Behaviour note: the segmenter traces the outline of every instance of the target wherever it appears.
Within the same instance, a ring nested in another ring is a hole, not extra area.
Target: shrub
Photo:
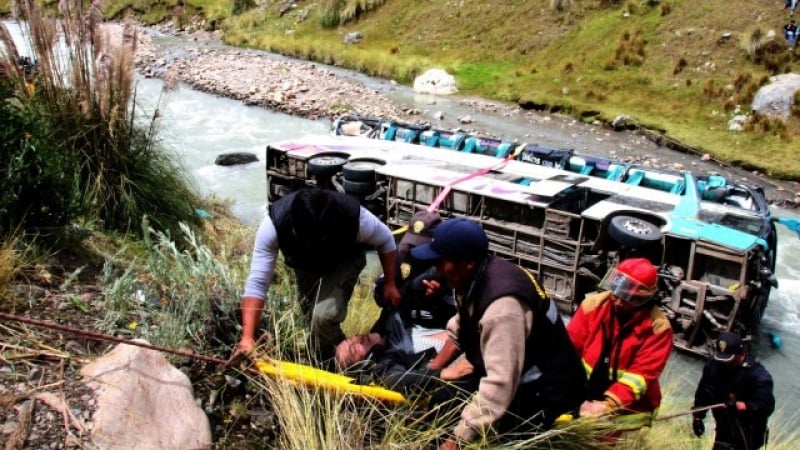
[[[194,213],[200,202],[171,156],[157,142],[158,121],[155,115],[148,127],[136,127],[133,119],[135,110],[133,52],[136,41],[135,26],[126,26],[115,40],[100,25],[100,12],[93,6],[86,10],[75,0],[73,4],[65,6],[59,19],[37,8],[35,2],[21,2],[20,7],[21,20],[27,24],[29,43],[37,66],[31,78],[36,90],[28,89],[24,82],[12,78],[2,94],[14,101],[3,103],[3,116],[13,118],[0,130],[3,147],[12,149],[13,158],[7,177],[1,181],[4,193],[0,206],[19,219],[24,229],[59,228],[79,219],[106,229],[138,234],[141,218],[147,214],[156,230],[178,232],[178,222],[200,225]],[[0,38],[8,49],[0,58],[4,68],[13,65],[17,57],[9,33],[2,32]],[[0,231],[19,225],[15,223],[0,224]]]
[[[571,10],[574,6],[574,0],[551,0],[550,5],[551,9],[560,12],[565,12]]]

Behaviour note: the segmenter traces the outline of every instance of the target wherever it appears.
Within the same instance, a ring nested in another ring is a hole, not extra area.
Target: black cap
[[[725,362],[731,361],[733,359],[738,355],[742,354],[744,349],[744,344],[742,338],[736,332],[722,332],[714,342],[714,354],[713,356],[716,361]]]
[[[404,234],[399,245],[417,246],[427,244],[432,239],[434,229],[442,222],[442,218],[438,213],[425,210],[421,210],[416,212],[411,218],[409,222],[409,228]]]
[[[432,242],[418,247],[411,250],[411,255],[420,260],[429,260],[448,259],[458,261],[476,261],[481,260],[486,256],[488,249],[488,238],[485,232],[478,223],[462,218],[452,218],[439,224],[434,231]]]

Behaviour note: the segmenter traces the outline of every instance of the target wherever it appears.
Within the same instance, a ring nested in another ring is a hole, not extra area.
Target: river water
[[[269,142],[328,132],[330,121],[302,119],[203,93],[183,86],[165,95],[162,91],[163,82],[157,80],[140,78],[137,84],[137,95],[144,118],[150,117],[155,108],[159,108],[161,115],[161,137],[165,145],[172,150],[201,193],[231,200],[233,213],[246,223],[256,227],[266,208],[265,147]],[[800,240],[797,235],[779,226],[778,269],[779,288],[773,291],[764,318],[764,330],[778,333],[784,344],[779,348],[772,347],[766,335],[758,336],[754,346],[755,353],[773,375],[778,406],[772,420],[774,424],[779,421],[784,432],[792,432],[798,422],[798,411],[795,404],[800,398],[800,298],[800,260],[794,256],[800,253]],[[498,135],[516,137],[551,146],[572,148],[585,153],[600,142],[617,145],[623,155],[626,150],[670,152],[631,134],[611,133],[588,126],[568,125],[570,119],[554,116],[542,116],[533,123],[528,119],[506,118],[469,111],[457,98],[434,98],[414,95],[409,89],[389,82],[336,68],[330,68],[338,74],[382,90],[393,100],[420,108],[426,114],[441,110],[450,121],[469,113],[487,129],[496,130]],[[674,352],[664,378],[680,379],[693,385],[682,389],[671,389],[670,393],[680,398],[664,399],[670,410],[688,409],[702,362],[693,357]],[[259,156],[260,161],[240,166],[225,167],[215,165],[214,160],[220,153],[251,152]],[[795,211],[775,209],[775,215],[800,217]],[[773,433],[773,442],[780,443],[782,437]],[[711,170],[691,163],[694,169]],[[668,385],[672,380],[666,379],[662,382]],[[677,159],[689,157],[671,155]]]

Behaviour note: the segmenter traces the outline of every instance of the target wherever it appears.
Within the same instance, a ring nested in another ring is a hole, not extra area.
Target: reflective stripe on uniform
[[[627,386],[632,390],[635,400],[639,400],[644,394],[647,388],[647,383],[643,376],[631,372],[627,372],[623,370],[617,370],[617,379],[612,381],[619,382]],[[593,371],[593,367],[584,358],[582,362],[588,378]],[[611,369],[609,369],[609,379],[611,379]]]
[[[632,391],[636,400],[639,400],[645,392],[647,388],[647,384],[643,376],[635,373],[618,370],[618,377],[617,381],[629,387]]]

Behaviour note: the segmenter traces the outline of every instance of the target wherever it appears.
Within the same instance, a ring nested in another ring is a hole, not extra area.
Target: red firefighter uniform
[[[671,351],[673,335],[669,322],[659,307],[653,304],[624,314],[615,306],[611,292],[602,292],[585,298],[567,326],[570,338],[581,356],[590,384],[590,400],[604,400],[615,414],[615,424],[624,431],[649,426],[661,400],[661,393],[658,379],[666,364]],[[608,372],[607,376],[602,376],[602,372],[594,373],[595,369]]]

